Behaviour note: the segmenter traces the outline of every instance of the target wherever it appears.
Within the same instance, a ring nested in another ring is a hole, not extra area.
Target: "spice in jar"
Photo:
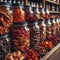
[[[26,23],[22,24],[23,25],[13,27],[13,28],[12,32],[13,30],[12,35],[13,40],[14,50],[21,50],[23,52],[27,51],[28,49],[29,51],[30,41],[30,34],[28,26],[27,28],[27,23]],[[13,38],[13,36],[14,36],[14,37]]]

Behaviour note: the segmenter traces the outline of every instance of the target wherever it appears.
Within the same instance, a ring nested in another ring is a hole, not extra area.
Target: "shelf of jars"
[[[49,52],[42,58],[39,60],[54,60],[52,59],[57,60],[58,59],[59,60],[60,56],[59,54],[60,52],[60,43],[58,44],[56,45],[58,46],[56,46]],[[56,56],[56,54],[57,54],[57,55]]]
[[[0,28],[0,34],[5,36],[4,34],[7,33],[7,36],[5,37],[0,38],[0,49],[1,47],[0,54],[0,59],[3,60],[14,60],[12,59],[17,60],[24,60],[22,59],[27,60],[38,60],[44,56],[45,56],[46,52],[47,53],[57,45],[60,41],[60,16],[56,15],[58,16],[51,15],[49,14],[49,10],[44,8],[39,9],[41,8],[40,7],[38,3],[34,3],[34,1],[31,5],[31,3],[28,3],[28,6],[24,6],[24,1],[22,0],[23,1],[17,0],[19,1],[15,0],[7,2],[5,2],[5,0],[4,1],[0,1],[0,19],[1,23]]]
[[[56,11],[48,11],[51,13],[60,14],[60,12]]]
[[[58,0],[56,1],[46,0],[46,2],[51,3],[56,5],[60,5],[60,2],[59,4]]]

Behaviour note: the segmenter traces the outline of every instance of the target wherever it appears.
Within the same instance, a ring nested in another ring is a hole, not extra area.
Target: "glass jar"
[[[4,60],[7,54],[11,52],[11,42],[9,37],[6,33],[4,36],[0,36],[0,59],[3,60]]]
[[[40,31],[40,39],[41,41],[46,39],[46,27],[45,20],[41,20],[39,23]]]
[[[6,2],[1,2],[0,0],[0,34],[4,34],[9,32],[9,27],[11,26],[13,19],[12,21],[12,17],[10,7],[8,3]]]
[[[60,16],[59,18],[59,37],[60,35]]]
[[[24,6],[18,2],[18,3],[15,1],[14,0],[12,4],[13,16],[13,21],[14,23],[21,22],[19,23],[24,22],[25,22],[25,14],[24,9],[23,11]],[[18,1],[19,1],[20,0],[18,0]]]
[[[35,6],[33,9],[34,15],[34,20],[36,21],[40,20],[40,11],[39,13],[38,3],[36,8]]]
[[[51,24],[51,30],[52,32],[50,33],[54,36],[56,36],[56,25],[55,18],[54,18],[50,21],[52,21]]]
[[[43,7],[41,10],[40,16],[44,18],[45,16],[45,9]]]
[[[48,19],[45,21],[46,25],[46,37],[47,39],[50,35],[51,37],[51,24],[50,19]]]
[[[57,18],[55,19],[56,25],[56,34],[58,38],[59,35],[59,19]]]
[[[25,6],[25,20],[28,22],[34,20],[33,15],[32,7],[30,6]]]
[[[40,39],[40,31],[39,27],[38,22],[34,21],[36,22],[30,23],[29,23],[30,35],[30,48],[34,48],[34,47],[39,45]]]
[[[14,47],[13,45],[14,50],[21,50],[23,52],[27,51],[28,49],[29,51],[30,41],[30,34],[28,26],[27,28],[27,23],[22,23],[24,24],[21,24],[17,26],[14,25],[13,29],[12,27],[12,35],[13,43]]]
[[[48,19],[49,19],[49,12],[48,8],[46,8],[45,13],[45,18]]]

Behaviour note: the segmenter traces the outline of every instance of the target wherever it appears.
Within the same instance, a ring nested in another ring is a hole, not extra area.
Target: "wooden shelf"
[[[52,3],[56,5],[60,5],[60,3],[59,3],[52,1],[46,0],[46,2]]]
[[[60,60],[60,43],[58,44],[56,45],[58,46],[56,46],[49,52],[42,58],[39,60]]]
[[[48,12],[53,13],[60,14],[60,12],[56,11],[50,11]]]

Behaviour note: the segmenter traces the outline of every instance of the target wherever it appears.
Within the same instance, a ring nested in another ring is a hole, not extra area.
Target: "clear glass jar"
[[[51,28],[52,32],[51,32],[53,36],[56,36],[56,25],[55,18],[54,18],[50,21],[52,21],[51,24]]]
[[[60,35],[60,16],[59,18],[59,37]]]
[[[11,26],[13,19],[12,21],[12,16],[11,13],[13,12],[11,12],[9,4],[6,2],[0,2],[0,34],[4,34],[9,32],[9,27]]]
[[[39,27],[38,22],[32,22],[34,23],[29,23],[30,35],[30,48],[34,48],[34,47],[39,45],[40,39],[40,31]]]
[[[46,40],[46,27],[45,20],[41,20],[39,24],[40,30],[40,40]]]
[[[33,8],[34,9],[33,13],[34,11],[34,20],[36,21],[40,20],[40,14],[38,5],[37,3],[37,7]]]
[[[12,36],[13,42],[14,48],[13,46],[14,50],[21,50],[23,52],[27,51],[28,49],[29,51],[30,41],[30,32],[28,26],[27,28],[27,23],[22,23],[24,24],[21,24],[17,26],[14,25],[13,29],[12,27]]]
[[[46,22],[46,37],[49,38],[47,37],[51,36],[51,24],[50,19],[48,19],[44,22]]]
[[[11,52],[11,43],[10,39],[6,33],[4,36],[0,36],[0,59],[3,60],[4,60],[7,54]]]
[[[41,10],[40,16],[41,14],[41,17],[45,17],[45,9],[43,7]]]
[[[56,34],[58,38],[59,35],[59,19],[57,18],[55,19],[56,25]]]
[[[18,2],[14,1],[13,1],[12,5],[13,15],[13,21],[14,23],[21,22],[19,23],[24,22],[25,22],[25,14],[24,9],[23,11],[24,6]],[[19,1],[20,0],[18,0],[18,1]]]
[[[32,7],[30,6],[26,6],[25,9],[25,20],[29,22],[30,21],[34,20],[33,15]]]

